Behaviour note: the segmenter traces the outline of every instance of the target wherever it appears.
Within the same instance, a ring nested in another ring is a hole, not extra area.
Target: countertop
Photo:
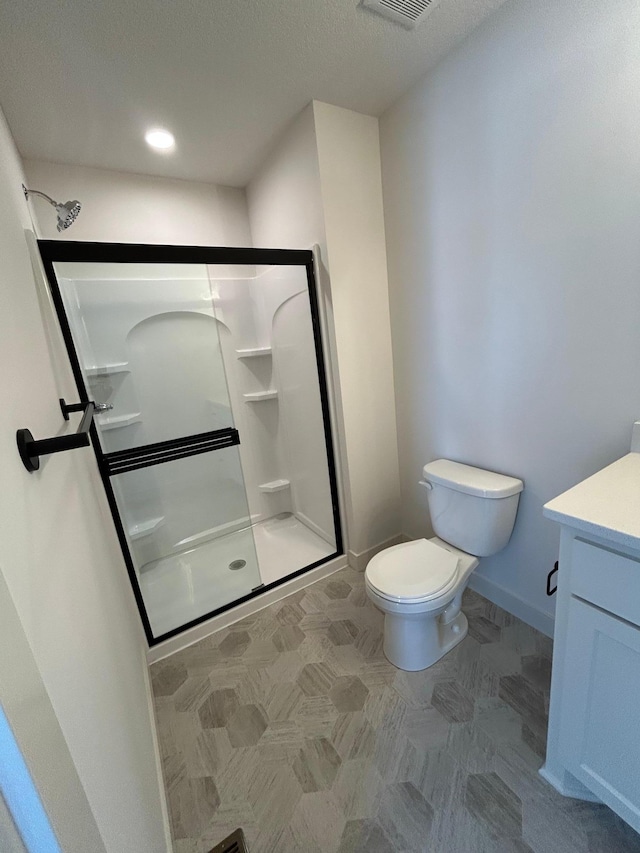
[[[552,520],[612,541],[630,548],[640,548],[640,452],[631,452],[544,505],[544,515]]]

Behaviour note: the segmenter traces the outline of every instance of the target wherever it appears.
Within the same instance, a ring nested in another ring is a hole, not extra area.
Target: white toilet
[[[370,560],[364,574],[367,593],[376,606],[385,613],[384,632],[384,652],[389,661],[400,669],[414,671],[431,666],[465,637],[468,629],[467,619],[461,610],[462,594],[480,557],[492,555],[507,545],[514,526],[520,493],[525,485],[521,480],[441,458],[425,465],[421,482],[428,490],[428,503],[435,537],[408,542],[385,549]]]

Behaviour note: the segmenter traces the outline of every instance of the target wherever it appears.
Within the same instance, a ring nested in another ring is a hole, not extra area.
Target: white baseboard
[[[343,555],[324,564],[255,597],[227,611],[185,631],[177,636],[151,647],[147,653],[148,664],[155,663],[246,617],[251,615],[303,588],[346,567],[347,557]]]
[[[348,561],[351,568],[358,571],[364,571],[370,559],[382,550],[407,540],[407,537],[402,534],[399,534],[379,544],[370,548],[363,552],[357,553],[353,551],[348,551]]]
[[[469,587],[495,604],[502,608],[549,637],[553,637],[554,629],[554,617],[550,614],[536,608],[494,581],[474,572],[470,577]]]
[[[564,773],[566,779],[562,780],[549,770],[545,763],[538,772],[541,776],[560,793],[564,796],[596,803],[603,802],[584,786],[576,779],[573,780],[575,784],[567,783],[566,777],[571,774]]]

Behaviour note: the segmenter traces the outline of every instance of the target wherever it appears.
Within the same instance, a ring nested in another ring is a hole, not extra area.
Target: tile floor
[[[427,671],[410,674],[395,669],[382,655],[382,616],[367,599],[361,573],[346,569],[151,667],[175,853],[204,853],[239,826],[243,826],[251,853],[289,852],[446,853],[640,853],[640,838],[607,808],[561,797],[537,773],[544,751],[552,641],[469,590],[463,602],[470,624],[469,636],[452,652]]]

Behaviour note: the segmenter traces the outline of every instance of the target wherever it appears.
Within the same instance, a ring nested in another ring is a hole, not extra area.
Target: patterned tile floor
[[[430,669],[414,674],[398,671],[382,654],[382,614],[367,600],[362,574],[347,568],[151,667],[175,853],[204,853],[239,826],[243,826],[251,853],[330,853],[418,853],[526,853],[640,853],[640,838],[605,807],[562,798],[537,774],[544,752],[552,641],[469,590],[463,600],[470,627],[468,638]]]

